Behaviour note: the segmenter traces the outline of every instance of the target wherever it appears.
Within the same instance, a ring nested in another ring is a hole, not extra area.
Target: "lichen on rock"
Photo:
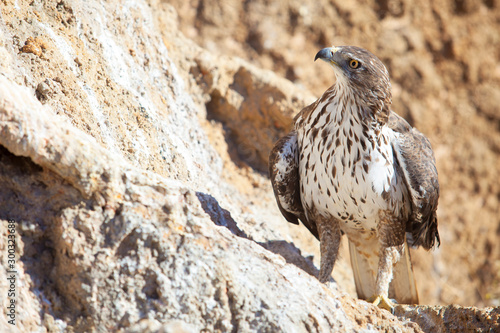
[[[236,31],[249,36],[241,42],[264,54],[259,58],[241,59],[240,38],[206,41],[202,48],[183,34],[198,40],[209,30],[217,36],[224,14],[230,23],[237,19],[241,4],[221,9],[216,2],[199,1],[199,16],[180,2],[174,6],[158,1],[4,1],[0,14],[0,206],[1,253],[0,292],[3,306],[8,302],[6,240],[8,220],[16,223],[16,326],[10,325],[4,311],[0,317],[0,331],[71,331],[184,332],[272,331],[291,332],[444,330],[453,318],[468,318],[472,329],[498,329],[498,308],[426,307],[398,307],[396,316],[355,298],[349,266],[345,259],[338,261],[333,280],[324,286],[316,280],[319,246],[303,227],[286,224],[278,211],[265,171],[267,153],[274,140],[287,131],[295,113],[313,100],[314,86],[299,81],[306,76],[303,57],[291,57],[298,48],[303,52],[313,33],[318,35],[315,43],[330,40],[330,33],[318,28],[310,7],[290,4],[289,17],[295,23],[296,35],[289,38],[290,51],[283,48],[285,41],[265,33],[271,25],[267,17],[258,25],[259,1],[248,5],[248,23],[243,20]],[[482,80],[476,100],[480,113],[494,118],[491,105],[480,96],[494,100],[496,90],[488,88],[482,70],[472,62],[464,75]],[[394,50],[400,52],[426,45],[415,29],[403,29]],[[363,16],[370,17],[371,6],[355,13],[349,5],[339,4],[334,15],[344,14],[357,27],[363,25]],[[429,52],[439,61],[441,52],[457,57],[458,46],[434,42]],[[474,159],[484,159],[493,165],[499,158],[473,140]],[[406,15],[414,7],[386,5],[384,19]],[[407,74],[426,79],[436,74],[432,69],[419,68],[412,62]],[[441,258],[432,272],[442,279],[450,274]],[[413,88],[400,82],[401,72],[395,72],[395,91]],[[282,27],[283,17],[273,26],[288,39],[289,29]],[[488,170],[463,164],[464,168],[489,176]],[[494,191],[496,187],[478,182],[478,191]],[[445,144],[436,157],[442,160],[449,154]],[[409,114],[416,115],[426,110],[411,105]],[[452,219],[450,209],[444,209],[440,219]],[[401,93],[400,106],[414,97]],[[488,195],[485,204],[487,214],[494,203]],[[443,241],[451,241],[449,227],[445,227]],[[404,56],[394,59],[391,65],[397,68]],[[421,63],[430,64],[431,60],[425,52]],[[442,293],[454,294],[452,289],[444,285]],[[192,16],[194,30],[186,28]],[[459,115],[467,115],[470,109],[462,108]],[[433,122],[426,129],[441,128]],[[244,24],[255,22],[248,32]],[[447,70],[453,72],[454,61]]]

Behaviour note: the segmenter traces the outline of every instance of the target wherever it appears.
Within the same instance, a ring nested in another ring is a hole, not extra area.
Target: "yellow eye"
[[[359,67],[360,63],[356,60],[352,59],[351,61],[350,59],[349,65],[351,68],[356,69]]]

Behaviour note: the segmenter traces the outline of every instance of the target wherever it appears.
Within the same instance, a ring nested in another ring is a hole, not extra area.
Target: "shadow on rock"
[[[231,216],[230,212],[227,210],[222,208],[214,197],[208,194],[200,192],[196,192],[196,196],[197,196],[201,204],[204,211],[209,215],[211,219],[216,225],[225,227],[229,229],[234,235],[245,238],[249,238],[242,230],[238,228],[237,224]]]
[[[317,277],[319,273],[319,271],[312,262],[312,257],[304,258],[301,253],[300,249],[293,244],[282,240],[272,240],[274,241],[261,242],[257,243],[269,251],[282,256],[286,261],[287,263],[292,264],[304,271],[312,276]]]
[[[287,263],[292,264],[312,276],[317,277],[319,273],[319,271],[314,265],[311,257],[306,258],[302,256],[300,249],[293,244],[282,240],[271,240],[273,241],[261,242],[256,242],[267,250],[283,257]],[[237,224],[231,216],[230,212],[227,210],[222,208],[214,197],[208,194],[200,192],[195,192],[201,204],[204,211],[209,215],[211,219],[216,225],[228,228],[234,235],[245,238],[252,239],[245,234],[245,232],[238,228]]]

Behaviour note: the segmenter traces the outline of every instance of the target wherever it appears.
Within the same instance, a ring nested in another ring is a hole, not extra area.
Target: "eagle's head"
[[[336,47],[332,46],[321,50],[315,55],[315,60],[319,58],[332,65],[334,69],[337,79],[337,84],[341,90],[347,89],[358,99],[358,103],[364,104],[377,113],[388,110],[392,101],[391,85],[388,71],[380,59],[370,52],[362,48],[354,46],[342,46]]]

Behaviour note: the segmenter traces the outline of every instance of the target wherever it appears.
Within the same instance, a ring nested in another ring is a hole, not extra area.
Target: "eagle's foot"
[[[394,313],[394,304],[388,297],[381,295],[374,295],[367,300],[367,301],[380,308],[386,309],[392,313]]]

